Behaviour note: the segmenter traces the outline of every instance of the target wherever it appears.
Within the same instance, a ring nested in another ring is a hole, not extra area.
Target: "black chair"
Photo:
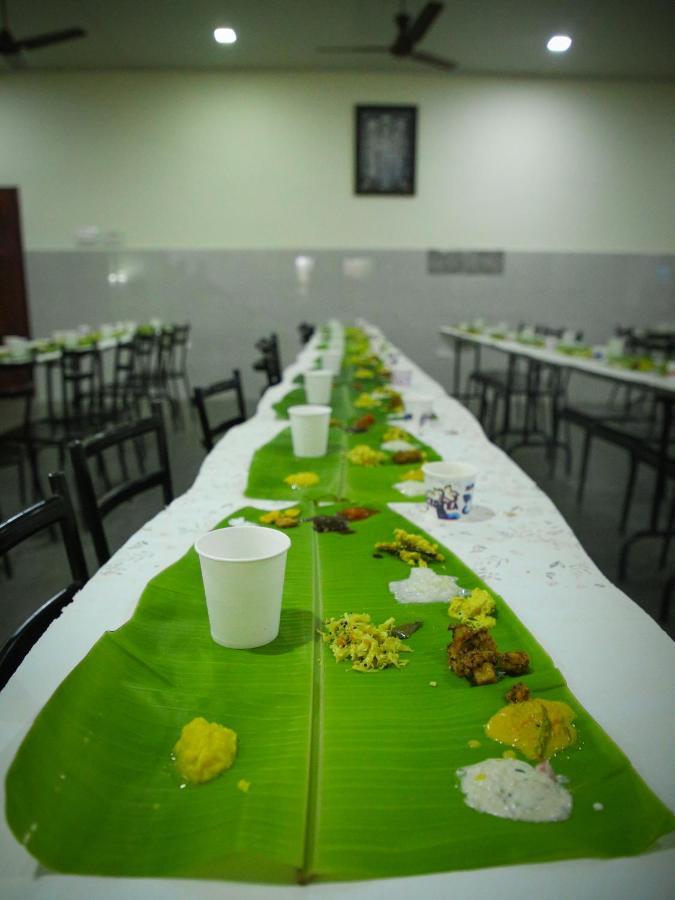
[[[263,338],[256,343],[256,348],[261,352],[262,356],[253,365],[253,370],[265,372],[267,383],[263,389],[263,393],[268,387],[273,386],[281,382],[282,376],[282,369],[277,337],[276,333],[272,333],[269,338]]]
[[[58,450],[59,465],[62,469],[65,464],[65,449],[68,443],[77,438],[81,438],[100,429],[104,419],[102,407],[103,375],[101,357],[97,345],[83,349],[64,349],[59,360],[61,389],[60,403],[61,407],[59,411],[54,410],[47,418],[33,423],[32,434],[35,446],[56,446]]]
[[[312,337],[315,332],[315,326],[309,323],[302,321],[298,326],[298,330],[300,338],[301,344],[303,345],[307,344]]]
[[[202,388],[194,388],[194,402],[198,413],[203,435],[202,443],[207,453],[214,447],[214,438],[220,436],[236,425],[240,424],[246,420],[246,410],[239,369],[233,369],[232,378],[217,382]],[[225,395],[232,395],[236,402],[237,414],[212,425],[207,412],[206,400],[216,398],[222,399]]]
[[[115,508],[139,494],[156,487],[162,487],[164,500],[167,505],[173,500],[173,492],[164,422],[160,402],[152,402],[152,415],[137,422],[119,426],[81,440],[72,441],[69,447],[80,502],[86,526],[91,534],[98,562],[102,566],[111,556],[102,520]],[[103,492],[97,494],[89,462],[92,457],[100,457],[106,451],[114,447],[118,451],[130,441],[137,446],[149,435],[155,435],[158,465],[153,471],[142,471],[137,477],[131,478],[123,466],[122,481],[111,487],[106,483]]]
[[[187,370],[187,357],[190,344],[190,336],[191,326],[188,322],[181,325],[175,325],[173,331],[173,339],[169,363],[166,374],[170,388],[173,383],[182,382],[186,400],[190,399],[192,391]]]
[[[133,339],[124,343],[118,342],[115,347],[110,381],[104,383],[102,389],[102,411],[103,417],[106,421],[117,422],[121,421],[128,415],[130,406],[134,405],[136,416],[139,415],[138,397],[134,397],[133,387],[136,370],[136,343]]]
[[[32,428],[32,410],[34,395],[34,385],[31,381],[14,387],[0,388],[0,401],[22,405],[20,420],[18,424],[0,434],[0,467],[16,467],[20,501],[23,505],[28,502],[27,497],[24,465],[27,461],[30,470],[34,500],[44,497],[37,459],[37,454],[33,439]]]
[[[68,493],[65,478],[61,472],[48,475],[53,495],[37,503],[0,524],[0,555],[5,554],[22,542],[35,534],[59,524],[71,571],[72,582],[62,590],[58,592],[31,615],[14,633],[0,651],[0,688],[5,685],[34,644],[88,580],[88,574],[73,510]]]

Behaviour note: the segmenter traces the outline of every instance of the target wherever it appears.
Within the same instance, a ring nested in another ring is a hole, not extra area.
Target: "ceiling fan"
[[[9,21],[6,0],[0,0],[0,7],[2,14],[2,26],[0,30],[0,56],[4,57],[10,65],[16,65],[20,63],[22,51],[37,49],[70,40],[86,36],[86,32],[80,28],[71,28],[53,32],[44,33],[20,39],[15,39],[9,29]]]
[[[414,20],[406,12],[404,3],[400,13],[394,16],[397,32],[396,37],[390,46],[379,45],[335,46],[318,48],[319,52],[352,53],[387,53],[400,58],[409,58],[419,62],[441,68],[446,71],[452,71],[457,67],[455,62],[415,49],[416,45],[420,42],[430,29],[432,24],[443,9],[443,4],[439,2],[428,2]]]

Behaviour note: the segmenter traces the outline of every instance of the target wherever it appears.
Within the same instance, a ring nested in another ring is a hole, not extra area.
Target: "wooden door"
[[[21,232],[18,188],[0,188],[0,339],[9,334],[30,337],[30,329]],[[0,387],[7,387],[25,382],[28,372],[25,368],[13,367],[0,373]]]

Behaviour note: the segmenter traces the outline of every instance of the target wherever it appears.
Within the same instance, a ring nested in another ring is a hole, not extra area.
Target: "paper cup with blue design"
[[[461,462],[441,461],[426,463],[422,466],[427,507],[428,511],[434,511],[439,520],[455,520],[469,514],[472,506],[477,470],[472,464]]]

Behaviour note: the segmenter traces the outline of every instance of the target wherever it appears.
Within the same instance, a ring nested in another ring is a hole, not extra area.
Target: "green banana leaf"
[[[225,878],[271,882],[369,878],[589,856],[602,857],[639,853],[673,827],[673,817],[644,784],[624,756],[574,699],[551,660],[497,595],[498,623],[493,633],[502,650],[524,649],[531,655],[531,674],[522,678],[537,696],[567,701],[577,712],[578,745],[554,758],[556,770],[567,777],[575,805],[569,821],[538,825],[497,819],[468,809],[457,786],[456,768],[502,754],[504,748],[484,736],[483,725],[504,703],[503,693],[513,680],[474,689],[446,669],[447,603],[399,605],[387,584],[408,577],[409,568],[393,557],[373,558],[373,545],[409,523],[380,504],[378,514],[353,525],[355,534],[315,533],[307,521],[291,531],[280,637],[268,646],[249,651],[228,650],[211,642],[197,557],[193,549],[149,583],[129,624],[101,639],[52,696],[22,744],[7,776],[7,818],[14,834],[42,864],[57,871],[103,875]],[[346,612],[369,612],[377,623],[392,615],[399,623],[420,619],[425,625],[409,639],[408,667],[364,674],[336,661],[317,633],[319,622]],[[236,729],[241,747],[233,768],[206,785],[182,788],[169,757],[182,725],[198,714]],[[446,560],[434,569],[457,576],[462,587],[486,587],[458,558],[445,550]],[[249,507],[237,513],[256,523],[262,511]],[[236,788],[240,778],[251,782],[248,794]],[[316,513],[316,503],[303,506],[305,516]]]
[[[250,467],[245,495],[250,498],[266,498],[292,501],[296,499],[348,498],[361,503],[382,501],[394,502],[406,499],[393,485],[401,481],[404,474],[411,469],[419,468],[420,463],[398,465],[389,463],[374,467],[364,467],[350,463],[345,456],[346,451],[362,443],[379,450],[385,432],[392,424],[382,411],[373,411],[377,422],[364,433],[352,433],[337,427],[330,427],[327,456],[319,458],[297,458],[293,456],[290,429],[285,429],[255,453]],[[345,385],[339,385],[333,393],[335,415],[344,422],[358,418],[365,412],[353,408],[353,392]],[[284,482],[285,476],[299,472],[314,472],[321,479],[315,487],[301,489],[293,488]],[[289,406],[293,405],[304,391],[291,391],[274,407],[280,416],[284,416]],[[426,461],[435,461],[441,458],[432,448],[411,436],[409,442],[424,452]],[[394,423],[405,428],[405,421]],[[420,482],[420,496],[425,492]]]

